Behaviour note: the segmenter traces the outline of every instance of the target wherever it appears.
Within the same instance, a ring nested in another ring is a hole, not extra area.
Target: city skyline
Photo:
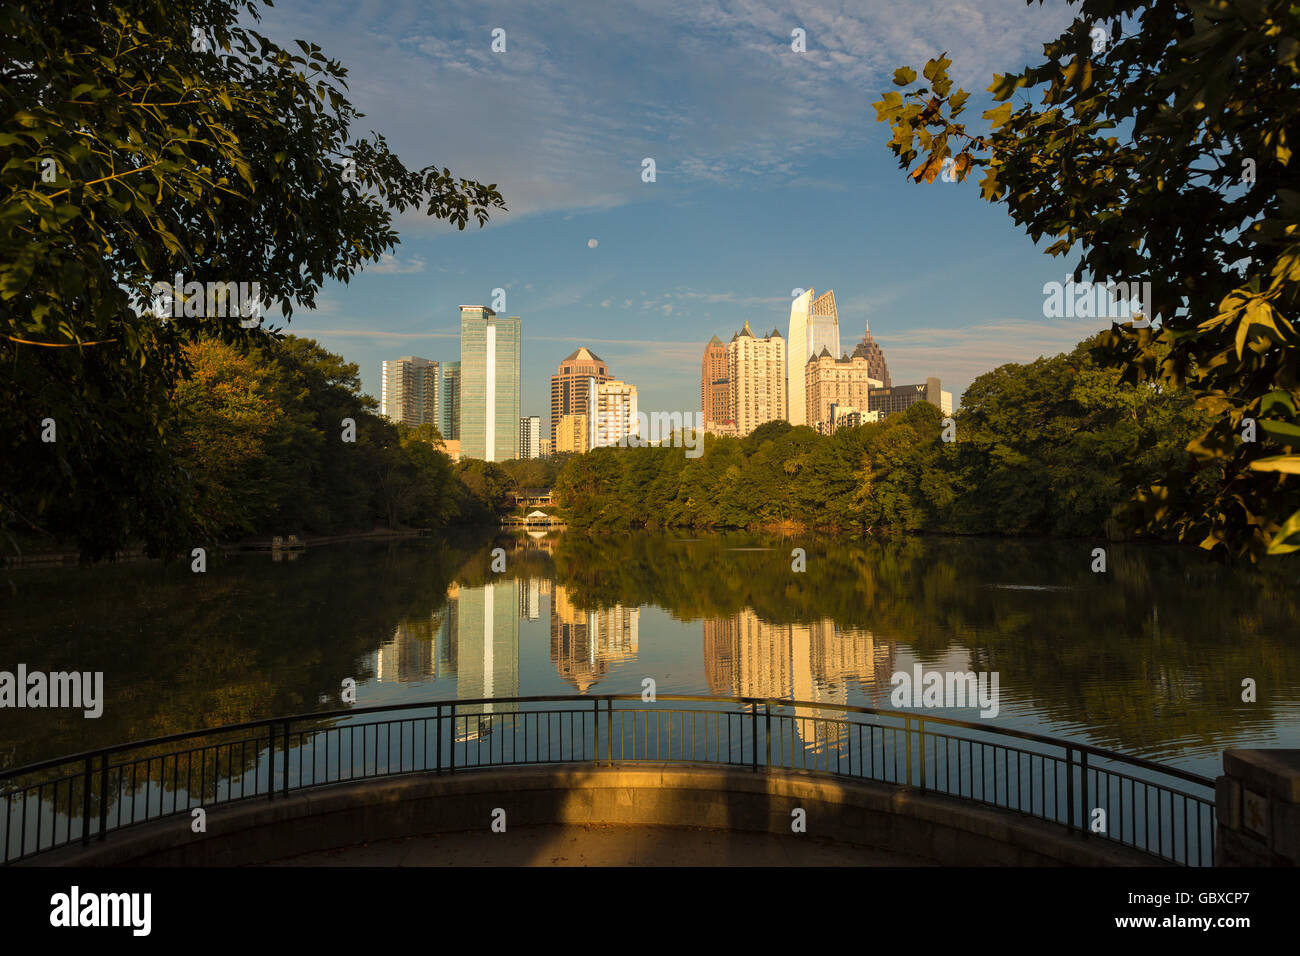
[[[364,391],[378,398],[381,360],[404,354],[455,359],[457,303],[508,298],[498,311],[525,315],[524,352],[547,358],[525,367],[522,388],[528,411],[547,416],[530,398],[542,395],[557,359],[584,344],[641,389],[641,405],[656,409],[697,408],[699,347],[714,333],[725,339],[748,320],[754,329],[787,328],[793,289],[815,275],[833,279],[843,345],[850,347],[867,326],[888,352],[896,381],[914,382],[936,374],[959,396],[978,373],[1068,350],[1093,330],[1086,322],[1042,318],[1041,284],[1060,279],[1064,268],[980,199],[975,182],[918,188],[898,172],[870,103],[891,86],[893,68],[947,51],[972,95],[972,113],[989,105],[984,89],[993,73],[1032,56],[1068,15],[1007,0],[962,13],[934,3],[906,11],[869,4],[833,15],[815,8],[787,16],[748,8],[643,8],[626,24],[574,8],[545,13],[506,6],[425,10],[400,5],[400,14],[373,23],[345,4],[320,8],[291,0],[266,11],[266,29],[289,37],[308,32],[367,81],[355,91],[358,108],[392,131],[393,144],[410,163],[434,162],[499,185],[509,207],[484,229],[458,232],[411,213],[395,217],[402,245],[344,285],[327,281],[312,312],[299,311],[285,330],[315,338],[360,365]],[[506,53],[492,54],[485,24],[495,16],[510,37]],[[807,28],[807,53],[791,52],[789,34],[794,25]],[[683,35],[710,49],[707,58],[680,45]],[[646,157],[657,164],[654,182],[641,180]],[[471,109],[473,101],[498,104],[498,112]],[[598,59],[578,53],[596,47],[609,52]]]
[[[461,355],[472,372],[471,437],[468,450],[461,445],[462,362],[442,362],[412,355],[383,362],[381,415],[410,426],[435,422],[446,439],[455,439],[453,455],[490,460],[544,457],[559,451],[586,451],[596,447],[622,444],[637,434],[638,386],[615,377],[606,362],[584,345],[562,358],[550,380],[549,428],[542,427],[540,414],[520,415],[512,454],[503,448],[510,428],[496,435],[500,415],[526,408],[518,387],[528,363],[521,346],[522,326],[518,315],[501,320],[487,307],[462,305]],[[843,424],[859,425],[878,421],[919,401],[929,401],[948,415],[954,412],[953,393],[941,389],[939,377],[927,376],[924,383],[892,387],[884,352],[867,327],[852,354],[842,350],[834,290],[817,295],[813,287],[798,292],[791,309],[788,341],[777,327],[761,339],[752,332],[747,321],[725,346],[715,333],[705,344],[700,369],[699,423],[714,433],[744,436],[766,421],[783,420],[828,434]],[[480,405],[495,409],[487,418],[477,413]],[[804,343],[798,355],[792,353],[790,340]],[[501,351],[497,351],[497,328],[503,329]],[[491,442],[486,419],[493,418]],[[499,369],[503,388],[496,390]]]

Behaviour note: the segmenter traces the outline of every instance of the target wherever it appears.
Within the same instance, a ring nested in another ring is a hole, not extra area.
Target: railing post
[[[273,801],[275,793],[274,781],[275,777],[275,762],[276,736],[276,730],[274,720],[269,724],[268,731],[268,799]]]
[[[920,761],[920,786],[923,791],[927,787],[926,766],[925,739],[924,734],[924,718],[918,718],[919,745]],[[960,746],[959,749],[959,765],[958,792],[960,795]],[[951,793],[951,787],[948,792]]]
[[[85,767],[83,789],[83,827],[82,846],[88,846],[90,841],[90,796],[92,759],[88,757],[84,761]]]
[[[600,756],[600,736],[599,732],[600,716],[599,697],[593,698],[593,734],[595,746],[595,763],[598,767],[601,763]]]
[[[454,701],[450,707],[450,725],[449,748],[449,762],[448,773],[455,773],[456,751],[456,713],[457,707]]]
[[[100,817],[99,840],[103,841],[106,837],[108,804],[107,795],[108,763],[108,755],[106,751],[101,754],[100,763],[101,781],[100,794]]]
[[[771,757],[771,725],[770,702],[765,702],[765,735],[766,765],[770,768],[772,764]]]
[[[1082,795],[1081,818],[1081,833],[1084,839],[1088,839],[1089,833],[1088,817],[1089,813],[1087,755],[1086,751],[1080,749],[1081,783]]]
[[[435,758],[436,772],[441,774],[442,770],[441,748],[442,728],[442,713],[443,705],[438,702],[436,710],[436,727]]]
[[[757,733],[758,729],[757,720],[757,706],[756,702],[750,702],[750,709],[751,732],[752,752],[752,768],[755,773],[758,768],[757,749]]]
[[[612,735],[613,713],[613,697],[606,698],[606,715],[607,747],[606,747],[608,763],[613,766],[612,749]]]
[[[906,785],[910,787],[912,784],[913,775],[912,770],[911,725],[912,719],[910,715],[905,715],[905,739],[906,761]]]
[[[1076,829],[1075,822],[1074,772],[1074,747],[1066,746],[1067,778],[1067,824],[1070,830]]]
[[[290,722],[287,718],[284,722],[283,751],[283,773],[284,795],[287,799],[290,789],[289,758],[290,742]]]

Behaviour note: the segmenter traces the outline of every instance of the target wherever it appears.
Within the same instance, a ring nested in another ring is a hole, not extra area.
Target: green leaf
[[[893,79],[894,84],[898,86],[905,86],[910,84],[915,81],[917,74],[913,69],[907,67],[903,67],[898,69],[894,72]]]
[[[1297,511],[1287,519],[1270,541],[1267,551],[1269,555],[1278,555],[1292,553],[1300,549],[1300,511]]]

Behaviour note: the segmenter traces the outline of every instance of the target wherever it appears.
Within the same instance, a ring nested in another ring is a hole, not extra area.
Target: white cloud
[[[977,376],[1008,363],[1025,363],[1071,350],[1081,341],[1100,330],[1100,325],[1090,326],[1086,320],[1009,319],[959,328],[916,328],[872,335],[884,351],[894,384],[920,382],[931,375],[940,377],[946,389],[958,396]]]
[[[380,261],[366,266],[363,271],[374,274],[411,274],[425,272],[425,261],[420,255],[412,255],[407,261],[403,262],[393,255],[388,253],[381,254]]]

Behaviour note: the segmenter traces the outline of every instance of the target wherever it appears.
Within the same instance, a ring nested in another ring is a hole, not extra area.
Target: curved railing
[[[1214,782],[1192,773],[1070,741],[905,711],[774,699],[662,696],[650,703],[635,695],[517,697],[389,705],[268,719],[109,747],[0,772],[0,798],[4,805],[0,861],[9,863],[65,846],[99,840],[134,825],[244,800],[278,798],[309,788],[372,777],[537,764],[683,763],[814,771],[847,778],[886,782],[956,797],[1060,825],[1084,839],[1103,839],[1137,849],[1176,865],[1213,865]]]

